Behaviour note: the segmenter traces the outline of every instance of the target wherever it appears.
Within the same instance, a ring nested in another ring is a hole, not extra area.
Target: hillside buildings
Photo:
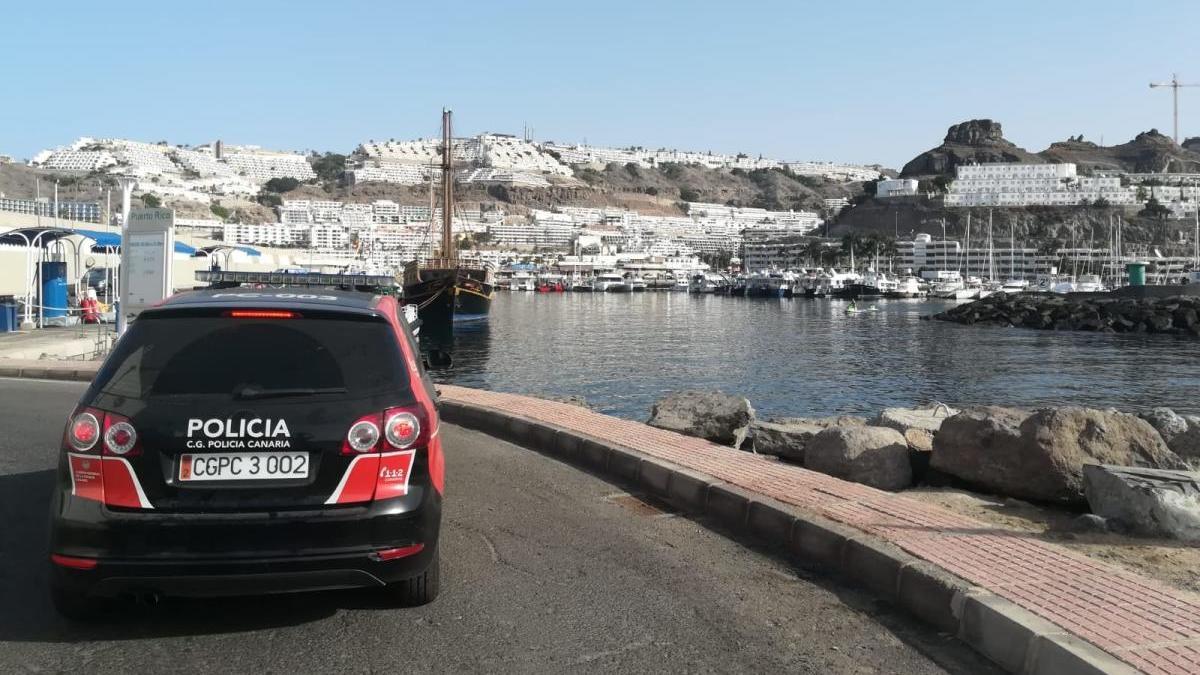
[[[275,178],[293,178],[303,181],[316,177],[304,155],[264,150],[256,146],[227,146],[219,143],[190,148],[159,143],[147,143],[123,139],[96,139],[83,137],[69,146],[40,152],[31,160],[30,165],[48,170],[76,173],[102,173],[136,178],[145,190],[163,196],[208,203],[214,195],[247,196],[256,194],[263,183]]]
[[[1136,188],[1124,184],[1119,176],[1079,176],[1073,163],[1046,164],[995,163],[993,164],[961,165],[956,168],[956,177],[951,183],[945,196],[945,205],[949,207],[1013,207],[1036,206],[1067,206],[1092,203],[1101,199],[1114,206],[1131,206],[1138,203]]]

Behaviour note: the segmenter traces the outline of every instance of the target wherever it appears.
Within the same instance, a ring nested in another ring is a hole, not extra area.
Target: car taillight
[[[71,449],[80,452],[88,452],[95,448],[101,436],[101,424],[97,415],[98,411],[90,409],[84,409],[72,418],[67,431],[67,441]]]
[[[385,423],[385,435],[388,442],[393,448],[404,449],[415,443],[420,436],[421,426],[419,419],[413,413],[406,411],[394,412],[390,410]]]
[[[424,447],[429,443],[431,430],[424,408],[419,405],[402,407],[390,408],[384,411],[386,446],[384,450],[401,450],[415,447],[419,449]]]
[[[431,482],[440,494],[443,489],[443,462],[439,445],[432,430],[432,422],[422,405],[389,408],[381,412],[360,417],[350,427],[342,443],[341,454],[352,457],[338,486],[326,502],[328,504],[346,504],[399,497],[408,494],[412,472],[419,456],[428,452],[428,464]]]
[[[342,445],[342,455],[353,455],[367,453],[377,449],[380,437],[380,414],[371,414],[358,419],[350,428]]]
[[[126,457],[139,454],[138,435],[134,427],[126,417],[112,413],[106,413],[104,421],[104,451],[113,455]]]
[[[99,451],[103,454],[124,457],[137,456],[140,452],[140,447],[138,433],[129,419],[121,415],[88,407],[82,409],[72,417],[66,432],[66,450],[79,453],[88,453]]]

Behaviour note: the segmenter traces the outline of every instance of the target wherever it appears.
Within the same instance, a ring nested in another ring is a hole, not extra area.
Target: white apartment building
[[[958,269],[960,261],[962,248],[958,241],[952,240],[934,240],[930,234],[917,234],[913,241],[896,241],[896,253],[896,261],[902,267],[916,269],[936,269],[943,270]]]
[[[58,217],[62,219],[98,223],[103,220],[103,210],[99,202],[58,201]],[[28,215],[39,215],[46,218],[54,218],[54,202],[46,198],[40,200],[32,199],[16,199],[0,197],[0,211],[10,212]]]
[[[843,209],[850,205],[850,200],[846,198],[827,198],[823,200],[824,208],[827,212],[836,215]]]
[[[309,227],[305,226],[272,224],[226,223],[223,229],[223,241],[228,244],[254,244],[279,247],[288,247],[307,246],[310,238]]]
[[[1121,267],[1112,263],[1110,250],[1097,248],[1062,248],[1049,255],[1039,254],[1036,248],[1007,245],[1003,246],[963,248],[956,240],[936,240],[927,234],[920,234],[912,241],[898,241],[895,266],[902,269],[908,268],[914,271],[958,270],[962,275],[1000,280],[1015,278],[1034,280],[1040,275],[1047,275],[1056,269],[1059,274],[1077,274],[1110,272]]]
[[[487,231],[491,237],[490,244],[503,247],[570,250],[579,230],[572,225],[536,223],[496,223],[488,226]]]
[[[316,176],[307,159],[302,155],[292,153],[272,152],[248,146],[240,148],[231,146],[223,153],[222,160],[230,166],[236,174],[243,176],[257,183],[264,183],[275,178],[292,178],[302,181],[313,180]]]
[[[910,197],[918,194],[918,181],[914,179],[886,179],[878,181],[876,195],[879,198]]]
[[[749,272],[753,272],[769,270],[797,270],[811,264],[805,257],[807,243],[802,241],[776,242],[769,241],[752,243],[748,241],[743,245],[742,256],[743,268]]]
[[[1078,176],[1074,163],[1042,164],[998,163],[957,166],[955,179],[950,185],[944,201],[947,207],[972,207],[1069,206],[1103,199],[1112,205],[1125,206],[1137,204],[1136,191],[1130,186],[1122,186],[1120,178],[1104,176]]]
[[[351,169],[345,171],[346,180],[351,184],[367,182],[381,182],[405,185],[417,185],[426,183],[440,174],[440,170],[434,171],[427,166],[416,164],[397,164],[376,162],[373,166],[369,164]]]
[[[459,179],[462,183],[493,184],[499,184],[508,186],[531,187],[550,187],[550,182],[541,175],[529,172],[489,168],[477,168],[462,172]]]
[[[572,176],[572,169],[534,143],[506,134],[482,134],[474,137],[453,139],[451,151],[452,157],[458,163],[471,164],[462,179],[468,182],[493,182],[541,187],[549,185],[543,175]],[[397,141],[393,139],[385,142],[368,141],[359,145],[351,156],[352,167],[348,171],[348,179],[355,182],[377,181],[416,185],[439,175],[441,139],[420,139],[409,141]]]
[[[308,245],[312,248],[318,250],[324,250],[345,249],[349,243],[349,234],[346,229],[338,225],[313,225],[309,230],[309,240]]]
[[[47,170],[88,172],[101,170],[116,164],[116,160],[112,153],[105,151],[89,151],[66,149],[64,150],[46,150],[39,153],[31,160],[30,164]]]

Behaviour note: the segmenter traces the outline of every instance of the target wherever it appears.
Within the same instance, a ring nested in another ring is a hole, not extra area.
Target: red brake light
[[[228,317],[235,318],[268,319],[284,319],[299,318],[300,314],[296,312],[283,310],[232,310],[226,313]]]
[[[404,411],[397,412],[389,411],[385,424],[385,435],[388,442],[391,446],[400,449],[408,448],[420,437],[421,425],[417,417],[410,412]]]
[[[78,452],[88,452],[96,446],[101,434],[101,427],[96,412],[88,408],[73,417],[68,428],[67,439],[68,443],[72,449]]]

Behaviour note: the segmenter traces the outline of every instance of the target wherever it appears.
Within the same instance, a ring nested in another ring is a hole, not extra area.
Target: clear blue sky
[[[262,1],[110,2],[61,0],[55,3],[11,2],[0,12],[0,69],[5,95],[0,101],[0,152],[23,158],[86,134],[191,144],[217,139],[277,148],[348,151],[363,139],[436,135],[442,105],[456,109],[457,132],[519,132],[527,121],[539,139],[767,154],[778,158],[878,162],[895,167],[940,141],[950,123],[985,116],[1001,121],[1009,139],[1035,151],[1075,133],[1114,144],[1153,126],[1170,133],[1170,92],[1146,87],[1178,70],[1184,80],[1200,82],[1200,3],[1190,0],[1140,3],[1099,1],[915,2],[552,1],[458,2]],[[1182,91],[1182,135],[1200,135],[1200,88]]]

